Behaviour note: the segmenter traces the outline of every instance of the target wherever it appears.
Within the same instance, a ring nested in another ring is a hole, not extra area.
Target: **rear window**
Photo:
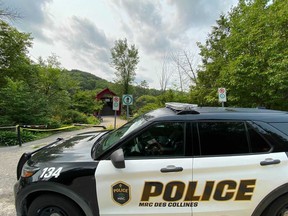
[[[245,122],[198,122],[198,133],[201,155],[224,155],[239,154],[256,153],[267,152],[272,148],[267,142],[255,129]]]
[[[214,155],[233,154],[248,153],[250,152],[246,132],[245,126],[244,122],[199,122],[198,125],[199,135],[201,150],[201,155]]]

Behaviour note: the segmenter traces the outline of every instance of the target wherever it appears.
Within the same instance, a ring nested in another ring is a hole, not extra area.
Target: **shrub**
[[[0,131],[0,146],[10,146],[19,145],[19,142],[18,137],[16,131]],[[45,137],[51,134],[51,133],[44,132],[46,133],[40,132],[33,132],[25,130],[21,130],[21,139],[22,143],[24,143],[35,140],[40,138]]]
[[[140,108],[148,104],[154,103],[156,104],[158,100],[157,97],[148,95],[143,95],[139,97],[136,101],[136,105],[139,109]]]
[[[7,116],[0,116],[0,125],[11,125],[12,120]]]
[[[88,123],[87,116],[84,114],[75,110],[70,110],[66,111],[62,118],[63,118],[62,121],[64,124],[81,123],[86,124]]]
[[[95,124],[96,125],[100,123],[100,120],[95,117],[96,116],[91,115],[87,117],[88,124]]]
[[[16,131],[0,131],[0,146],[9,146],[16,145],[18,144],[17,135]]]
[[[61,121],[56,118],[52,118],[48,120],[47,123],[46,122],[48,128],[57,128],[61,127]]]
[[[137,115],[140,115],[150,111],[158,108],[162,106],[159,105],[154,103],[149,103],[147,104],[141,108],[137,111]]]

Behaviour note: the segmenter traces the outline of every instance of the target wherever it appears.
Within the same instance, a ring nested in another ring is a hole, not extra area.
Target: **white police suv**
[[[121,216],[128,215],[139,216],[163,215],[196,216],[288,216],[288,112],[262,109],[224,108],[211,108],[199,107],[189,104],[167,103],[165,108],[158,109],[136,118],[115,131],[102,131],[80,134],[68,140],[59,139],[49,145],[30,153],[24,153],[18,164],[17,173],[18,180],[14,187],[17,216]]]

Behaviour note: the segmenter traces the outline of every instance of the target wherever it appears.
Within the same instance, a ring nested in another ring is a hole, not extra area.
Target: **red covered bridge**
[[[103,116],[112,115],[116,114],[115,113],[115,111],[113,111],[113,96],[118,96],[108,88],[106,88],[104,89],[96,95],[96,100],[102,100],[104,102],[104,106],[100,114]],[[118,116],[120,113],[120,111],[118,111],[117,114]]]

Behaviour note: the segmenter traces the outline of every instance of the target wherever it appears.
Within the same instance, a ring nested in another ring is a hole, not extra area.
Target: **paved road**
[[[22,147],[16,146],[8,147],[4,147],[0,148],[0,216],[16,216],[14,202],[13,187],[16,181],[16,169],[18,161],[21,155],[25,152],[33,151],[39,147],[50,143],[54,141],[59,137],[66,138],[70,137],[78,133],[96,130],[98,130],[101,128],[86,128],[81,130],[68,132],[59,133],[43,139],[23,144]],[[103,122],[100,124],[113,129],[114,126],[114,117],[107,117],[109,116],[103,118]],[[124,124],[125,121],[117,118],[116,125],[117,123],[117,127]]]

